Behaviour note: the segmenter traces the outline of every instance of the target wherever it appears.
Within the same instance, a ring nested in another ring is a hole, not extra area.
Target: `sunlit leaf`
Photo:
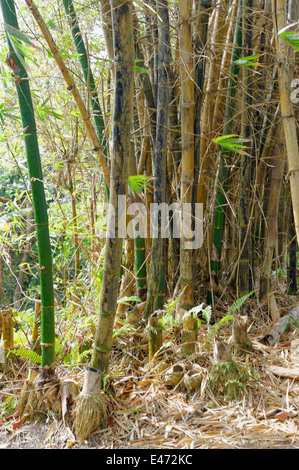
[[[5,28],[10,37],[13,37],[17,39],[26,43],[32,47],[39,49],[38,48],[31,40],[30,40],[26,34],[15,28],[10,25],[6,24],[5,23]]]
[[[282,32],[284,30],[281,30],[278,34],[278,36],[285,40],[287,42],[297,51],[299,51],[299,33],[291,32],[286,32],[288,31]]]
[[[129,186],[130,189],[138,194],[138,193],[142,192],[142,190],[147,188],[148,190],[151,186],[151,178],[146,176],[147,175],[131,175],[128,182]]]

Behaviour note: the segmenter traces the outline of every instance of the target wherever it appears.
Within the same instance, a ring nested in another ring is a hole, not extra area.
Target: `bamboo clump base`
[[[299,356],[299,330],[295,325],[282,335],[274,347],[263,340],[273,330],[273,324],[255,300],[250,302],[249,335],[254,349],[246,355],[232,356],[239,369],[240,395],[237,399],[228,401],[212,392],[209,383],[209,376],[213,363],[213,351],[207,347],[208,328],[203,324],[198,333],[196,354],[184,358],[180,355],[181,338],[172,331],[164,332],[163,344],[170,344],[163,357],[153,364],[148,362],[148,345],[144,340],[144,332],[141,328],[118,334],[115,340],[107,388],[108,392],[100,392],[106,403],[105,422],[93,430],[87,442],[72,434],[62,421],[49,414],[47,422],[23,422],[16,412],[7,419],[3,413],[0,431],[0,444],[2,448],[23,448],[27,447],[62,448],[74,447],[87,448],[173,449],[204,448],[299,448],[299,406],[298,402],[299,382],[298,360]],[[19,365],[14,367],[13,376],[3,376],[0,397],[2,405],[9,395],[18,399],[27,374],[28,360],[19,358]],[[184,386],[166,386],[164,380],[166,365],[169,371],[176,364],[181,365],[185,372],[184,378],[196,365],[202,376],[198,387],[190,391]],[[85,374],[85,366],[81,365],[75,372],[63,367],[58,370],[61,383],[66,379],[74,381],[81,390]],[[287,316],[293,309],[294,305],[282,295],[276,294],[278,306]],[[217,332],[226,345],[232,335],[228,324]],[[75,398],[71,408],[73,417],[76,400]],[[165,357],[169,360],[166,364]]]
[[[92,432],[96,429],[100,427],[102,428],[107,426],[108,414],[106,400],[101,390],[101,374],[93,368],[87,367],[85,373],[83,388],[76,400],[74,412],[74,433],[78,440],[81,442],[89,438]]]

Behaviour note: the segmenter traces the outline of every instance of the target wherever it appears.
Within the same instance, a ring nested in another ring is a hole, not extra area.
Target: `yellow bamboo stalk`
[[[192,203],[192,193],[194,173],[194,135],[193,131],[194,127],[194,66],[192,54],[192,31],[191,26],[192,4],[192,0],[179,0],[180,20],[179,40],[180,54],[181,76],[181,139],[182,147],[181,170],[181,204]],[[192,250],[184,249],[185,243],[185,237],[181,235],[180,280],[181,288],[184,289],[180,304],[183,310],[193,305],[193,287]]]

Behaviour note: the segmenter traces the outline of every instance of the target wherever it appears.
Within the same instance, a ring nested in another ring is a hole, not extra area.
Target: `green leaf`
[[[26,34],[17,29],[10,25],[6,24],[5,23],[5,27],[6,31],[10,37],[13,37],[17,39],[26,43],[32,47],[33,47],[38,49],[38,47],[30,40]]]
[[[235,301],[228,310],[228,314],[234,312],[240,308],[246,301],[254,292],[254,290],[246,294],[240,298]]]
[[[148,73],[150,72],[146,69],[142,67],[135,65],[134,68],[134,70],[139,72],[142,73]]]
[[[145,188],[149,189],[151,186],[151,180],[152,178],[145,175],[130,175],[129,178],[128,184],[130,189],[138,194]]]
[[[140,297],[133,296],[129,297],[125,296],[119,299],[118,299],[117,303],[131,306],[131,302],[140,302],[142,301],[138,298]]]
[[[51,20],[50,19],[47,23],[47,26],[52,29],[54,30],[58,30],[58,28],[55,23]]]
[[[242,149],[244,149],[250,148],[247,146],[242,145],[243,143],[251,141],[248,139],[244,139],[237,136],[233,134],[230,135],[222,136],[213,139],[213,142],[219,145],[225,149],[229,151],[238,153],[242,155],[248,155],[249,157],[249,154]]]
[[[287,42],[297,51],[299,51],[299,33],[291,32],[281,32],[285,30],[281,30],[278,34],[278,36],[285,40]]]
[[[260,55],[252,55],[250,56],[245,57],[235,60],[234,62],[235,64],[249,68],[255,66],[262,66],[262,65],[254,60],[260,57]]]

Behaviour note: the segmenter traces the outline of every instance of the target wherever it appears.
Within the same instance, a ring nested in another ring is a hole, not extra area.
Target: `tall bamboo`
[[[85,82],[89,87],[88,94],[89,92],[92,111],[92,115],[94,119],[97,133],[99,140],[100,140],[103,152],[106,156],[105,125],[101,108],[97,91],[97,88],[87,51],[77,18],[76,12],[72,0],[63,0],[64,9],[67,15],[68,21],[73,39],[76,49],[76,51],[79,55],[79,62],[80,62]]]
[[[291,193],[295,226],[298,242],[299,238],[299,194],[298,190],[299,184],[299,149],[297,136],[296,121],[294,113],[293,105],[291,101],[291,52],[289,47],[285,41],[278,37],[277,33],[286,26],[286,11],[287,5],[284,0],[272,0],[272,9],[276,48],[276,53],[278,65],[278,71],[281,111],[283,123],[288,163],[288,174],[290,182]]]
[[[91,366],[105,374],[108,370],[112,344],[112,335],[117,303],[119,279],[124,234],[121,229],[120,222],[122,209],[119,203],[119,197],[127,198],[127,188],[129,172],[130,139],[131,135],[133,111],[134,69],[134,47],[132,13],[132,5],[128,2],[124,3],[120,0],[111,0],[114,49],[114,94],[113,129],[113,147],[111,169],[110,206],[115,210],[109,210],[108,217],[107,234],[103,272],[102,288],[99,309],[99,315],[95,339]],[[113,230],[116,230],[113,237]]]
[[[227,21],[227,16],[229,0],[220,1],[215,3],[215,14],[212,25],[213,27],[211,41],[212,45],[210,55],[211,59],[209,62],[207,81],[205,89],[205,99],[203,104],[202,115],[201,143],[200,150],[200,172],[198,184],[198,202],[203,204],[205,216],[208,190],[210,186],[210,182],[214,169],[212,156],[210,150],[210,146],[212,142],[212,126],[214,117],[215,105],[215,96],[217,96],[223,50],[223,45],[225,42],[228,22]]]
[[[50,366],[54,363],[55,355],[55,335],[54,312],[54,294],[52,270],[52,257],[47,209],[43,179],[34,111],[29,82],[29,78],[23,64],[19,59],[15,52],[12,41],[8,33],[6,36],[10,55],[16,62],[19,72],[14,72],[15,82],[20,110],[24,141],[27,159],[29,177],[31,188],[38,249],[41,298],[42,317],[41,321],[42,367]],[[16,29],[19,29],[14,0],[1,0],[1,6],[4,23]]]
[[[154,202],[157,208],[162,204],[166,202],[166,179],[167,145],[169,110],[169,77],[170,55],[170,40],[169,23],[168,0],[161,0],[157,5],[158,29],[158,77],[157,100],[157,120],[155,150],[153,157],[154,195]],[[148,288],[148,292],[144,317],[148,318],[155,310],[160,309],[163,305],[165,293],[165,274],[166,264],[164,247],[165,245],[165,235],[162,231],[162,223],[161,212],[159,209],[156,213],[155,221],[157,232],[153,234]]]
[[[277,232],[277,218],[279,205],[280,193],[285,163],[283,137],[283,129],[282,124],[280,121],[276,134],[277,143],[274,147],[275,153],[269,163],[270,167],[268,189],[266,184],[264,192],[264,205],[263,209],[264,217],[264,237],[261,256],[262,261],[260,269],[260,282],[259,297],[262,301],[270,293],[271,283],[272,263],[276,244]]]
[[[287,278],[288,294],[296,294],[298,289],[297,272],[297,246],[296,233],[294,225],[292,205],[291,203],[289,206],[289,216],[288,237],[287,260]]]
[[[78,21],[75,9],[72,0],[63,0],[64,8],[68,18],[68,21],[73,39],[76,49],[76,51],[79,55],[79,62],[80,62],[85,82],[88,87],[88,93],[90,97],[90,101],[92,110],[92,114],[95,124],[97,136],[101,144],[102,150],[104,155],[107,156],[107,144],[105,136],[105,125],[100,103],[98,95],[97,88],[87,51]],[[106,183],[107,196],[109,200],[109,189]]]
[[[213,277],[214,274],[218,275],[220,265],[221,249],[223,237],[225,216],[227,207],[226,194],[228,183],[229,169],[228,162],[231,156],[229,150],[221,149],[218,176],[214,219],[213,241],[210,266],[210,273]],[[242,28],[241,7],[239,3],[235,28],[234,43],[231,60],[231,65],[228,83],[224,117],[223,136],[232,134],[233,118],[236,106],[236,99],[237,84],[239,72],[239,65],[234,62],[239,59],[241,54],[242,38]],[[211,285],[208,291],[207,300],[208,304],[213,303],[213,290]]]
[[[200,13],[194,27],[195,31],[194,40],[195,59],[194,76],[194,103],[195,101],[194,110],[194,181],[192,193],[193,215],[195,214],[194,204],[197,203],[198,197],[198,184],[201,160],[200,161],[201,151],[201,120],[204,84],[205,84],[207,46],[208,36],[208,28],[212,4],[212,0],[199,0],[195,10]],[[193,268],[195,270],[195,262]]]
[[[192,26],[191,22],[192,14],[192,0],[179,0],[180,21],[179,36],[181,79],[181,141],[182,147],[181,170],[181,202],[182,208],[186,204],[192,204],[192,192],[194,180],[194,97],[194,68],[192,38]],[[180,259],[180,288],[184,289],[180,301],[180,316],[193,305],[194,301],[193,257],[193,250],[187,249],[186,246],[187,238],[181,230]]]
[[[242,67],[242,100],[241,133],[242,137],[248,140],[247,146],[250,147],[251,155],[246,154],[241,154],[240,173],[240,190],[239,213],[239,262],[237,274],[238,295],[242,296],[250,291],[251,285],[251,241],[250,218],[251,192],[251,156],[253,154],[252,119],[252,113],[250,108],[252,104],[252,72],[248,67]],[[243,57],[252,55],[252,16],[253,0],[242,0],[242,10],[243,16],[242,20],[243,38]]]

